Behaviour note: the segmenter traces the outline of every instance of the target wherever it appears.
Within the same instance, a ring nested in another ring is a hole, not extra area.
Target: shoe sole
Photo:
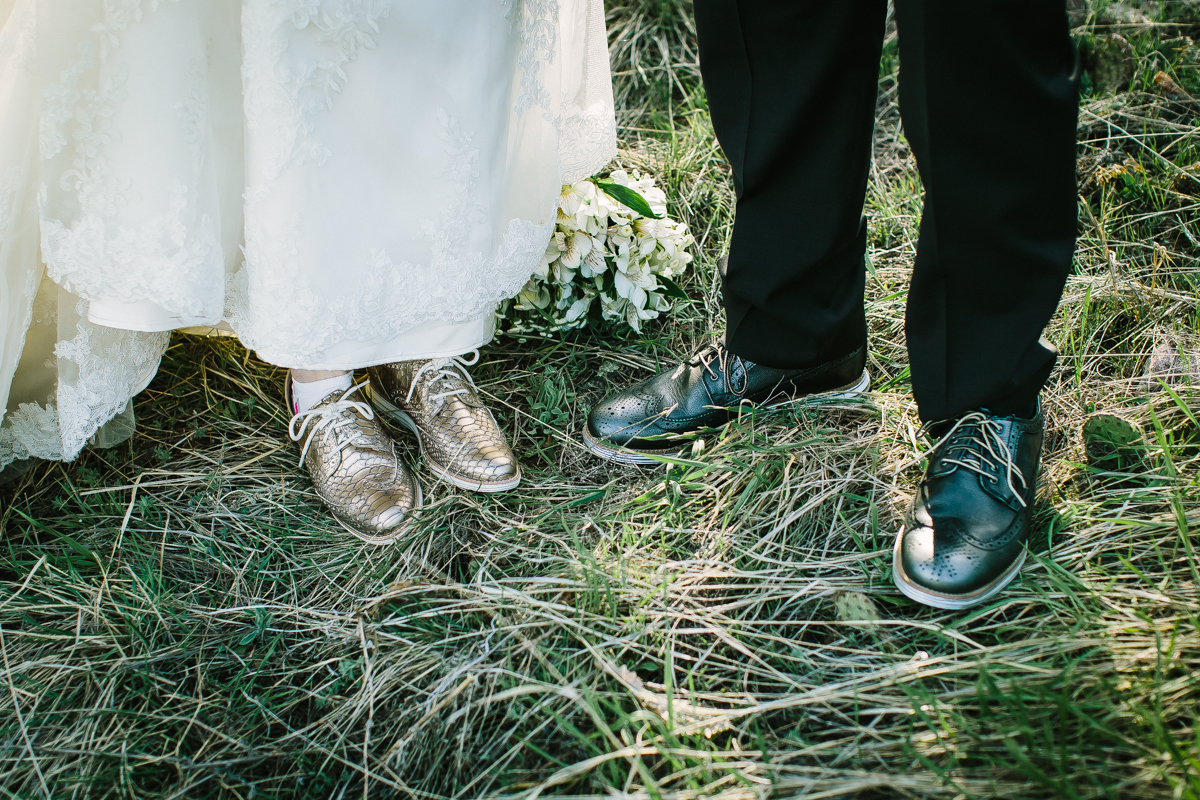
[[[659,450],[643,449],[635,450],[607,444],[593,437],[585,423],[582,433],[583,442],[588,451],[602,459],[620,464],[636,466],[647,466],[663,464],[660,460],[649,456],[669,456],[677,454],[688,445],[674,445]],[[791,403],[797,403],[803,405],[818,405],[857,397],[869,389],[870,383],[869,373],[865,369],[858,382],[849,388],[841,388],[822,393],[816,393],[799,398],[790,398],[761,407],[767,409],[775,408]],[[710,430],[720,430],[730,423],[726,422],[720,425],[714,426]]]
[[[909,577],[902,566],[901,549],[904,533],[903,527],[897,535],[893,551],[893,581],[902,594],[915,601],[936,608],[946,610],[962,610],[984,603],[997,595],[1016,578],[1026,558],[1026,551],[1022,549],[1019,556],[1005,572],[989,584],[972,593],[961,595],[949,595],[932,591],[916,584]]]
[[[489,483],[469,480],[453,474],[429,457],[424,447],[423,436],[415,420],[408,414],[394,405],[380,394],[373,391],[369,384],[365,388],[369,401],[374,406],[393,422],[402,426],[416,435],[422,455],[430,470],[442,480],[460,489],[485,493],[498,493],[518,488],[523,475],[518,464],[515,477],[505,481]]]

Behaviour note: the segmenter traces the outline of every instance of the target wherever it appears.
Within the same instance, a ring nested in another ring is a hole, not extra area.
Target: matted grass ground
[[[176,337],[152,386],[135,401],[139,432],[127,445],[87,452],[73,464],[41,464],[0,488],[0,793],[13,798],[540,797],[1200,797],[1200,574],[1192,532],[1200,524],[1198,396],[1188,377],[1151,381],[1146,373],[1199,372],[1200,138],[1198,128],[1200,6],[1193,2],[1071,4],[1076,33],[1091,55],[1080,121],[1081,229],[1077,269],[1048,334],[1063,352],[1045,396],[1049,428],[1031,557],[1019,580],[992,603],[967,613],[942,613],[904,600],[890,584],[890,550],[902,510],[921,474],[919,427],[907,383],[901,316],[922,198],[914,164],[897,125],[894,35],[882,63],[876,155],[868,205],[872,232],[868,300],[875,390],[867,400],[816,413],[798,406],[746,417],[668,469],[620,469],[590,458],[576,441],[586,408],[604,393],[683,357],[721,328],[715,265],[730,232],[730,176],[709,129],[686,5],[677,0],[609,4],[627,164],[656,172],[699,239],[697,267],[684,284],[696,301],[640,336],[595,331],[563,340],[498,340],[475,373],[524,460],[527,480],[515,493],[471,495],[437,483],[421,468],[428,504],[409,540],[390,547],[361,546],[323,513],[285,435],[281,371],[257,361],[234,342]],[[1111,472],[1086,463],[1080,426],[1096,410],[1122,414],[1147,431],[1141,461]]]

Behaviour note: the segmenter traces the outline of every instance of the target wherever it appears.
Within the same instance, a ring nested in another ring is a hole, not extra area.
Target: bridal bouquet
[[[670,298],[686,300],[687,296],[671,278],[684,272],[694,257],[685,250],[695,242],[686,224],[665,217],[665,195],[651,178],[616,170],[607,179],[590,178],[562,188],[555,232],[540,266],[518,296],[502,304],[498,312],[508,333],[551,333],[584,327],[589,321],[620,320],[640,333],[642,323],[672,309]]]

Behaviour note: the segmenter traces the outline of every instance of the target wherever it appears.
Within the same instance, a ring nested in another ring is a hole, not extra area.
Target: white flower
[[[560,197],[559,207],[565,217],[569,218],[574,216],[579,212],[580,208],[588,202],[590,195],[594,195],[595,186],[588,182],[578,182],[578,183],[563,187]]]
[[[686,250],[695,243],[686,224],[665,218],[666,196],[651,177],[619,170],[613,172],[609,180],[638,192],[661,219],[648,219],[620,203],[589,179],[562,188],[554,232],[539,266],[514,300],[502,302],[498,313],[512,333],[547,333],[582,327],[588,323],[589,311],[598,297],[603,320],[621,321],[640,333],[642,323],[672,309],[657,279],[680,274],[694,258]]]
[[[603,273],[607,270],[607,265],[603,245],[599,239],[592,239],[592,247],[585,256],[580,266],[581,272],[585,278],[590,278]]]
[[[568,310],[564,318],[564,322],[572,322],[582,317],[590,307],[593,298],[589,297],[585,297],[574,302]]]
[[[640,311],[646,308],[648,298],[647,293],[642,287],[634,285],[630,293],[629,298],[630,303]]]
[[[555,284],[566,285],[571,283],[574,279],[576,271],[571,269],[560,259],[552,264],[551,276]]]
[[[521,310],[544,309],[550,304],[550,294],[546,286],[532,278],[517,296],[516,308]]]
[[[600,297],[601,303],[602,317],[609,320],[623,318],[625,308],[628,304],[628,300],[621,298],[612,298],[601,293]]]
[[[623,271],[614,272],[615,288],[619,296],[623,298],[628,299],[635,288],[635,284],[631,281]]]
[[[561,263],[568,268],[573,270],[578,268],[583,259],[592,250],[592,238],[583,232],[575,232],[566,243],[566,248],[561,257]]]

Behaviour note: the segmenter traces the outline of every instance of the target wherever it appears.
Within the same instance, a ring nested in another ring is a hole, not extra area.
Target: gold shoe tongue
[[[349,441],[365,435],[369,436],[374,432],[371,420],[352,408],[344,408],[339,411],[339,416],[346,417],[353,424],[344,426],[340,425],[336,428],[339,434],[338,441]],[[314,411],[344,399],[352,401],[365,402],[357,391],[350,393],[343,398],[344,390],[333,391],[313,407]]]
[[[341,389],[337,389],[327,395],[314,405],[312,408],[317,408],[334,403],[340,400],[345,390]],[[351,399],[349,395],[346,399]],[[357,393],[351,393],[352,395]]]

